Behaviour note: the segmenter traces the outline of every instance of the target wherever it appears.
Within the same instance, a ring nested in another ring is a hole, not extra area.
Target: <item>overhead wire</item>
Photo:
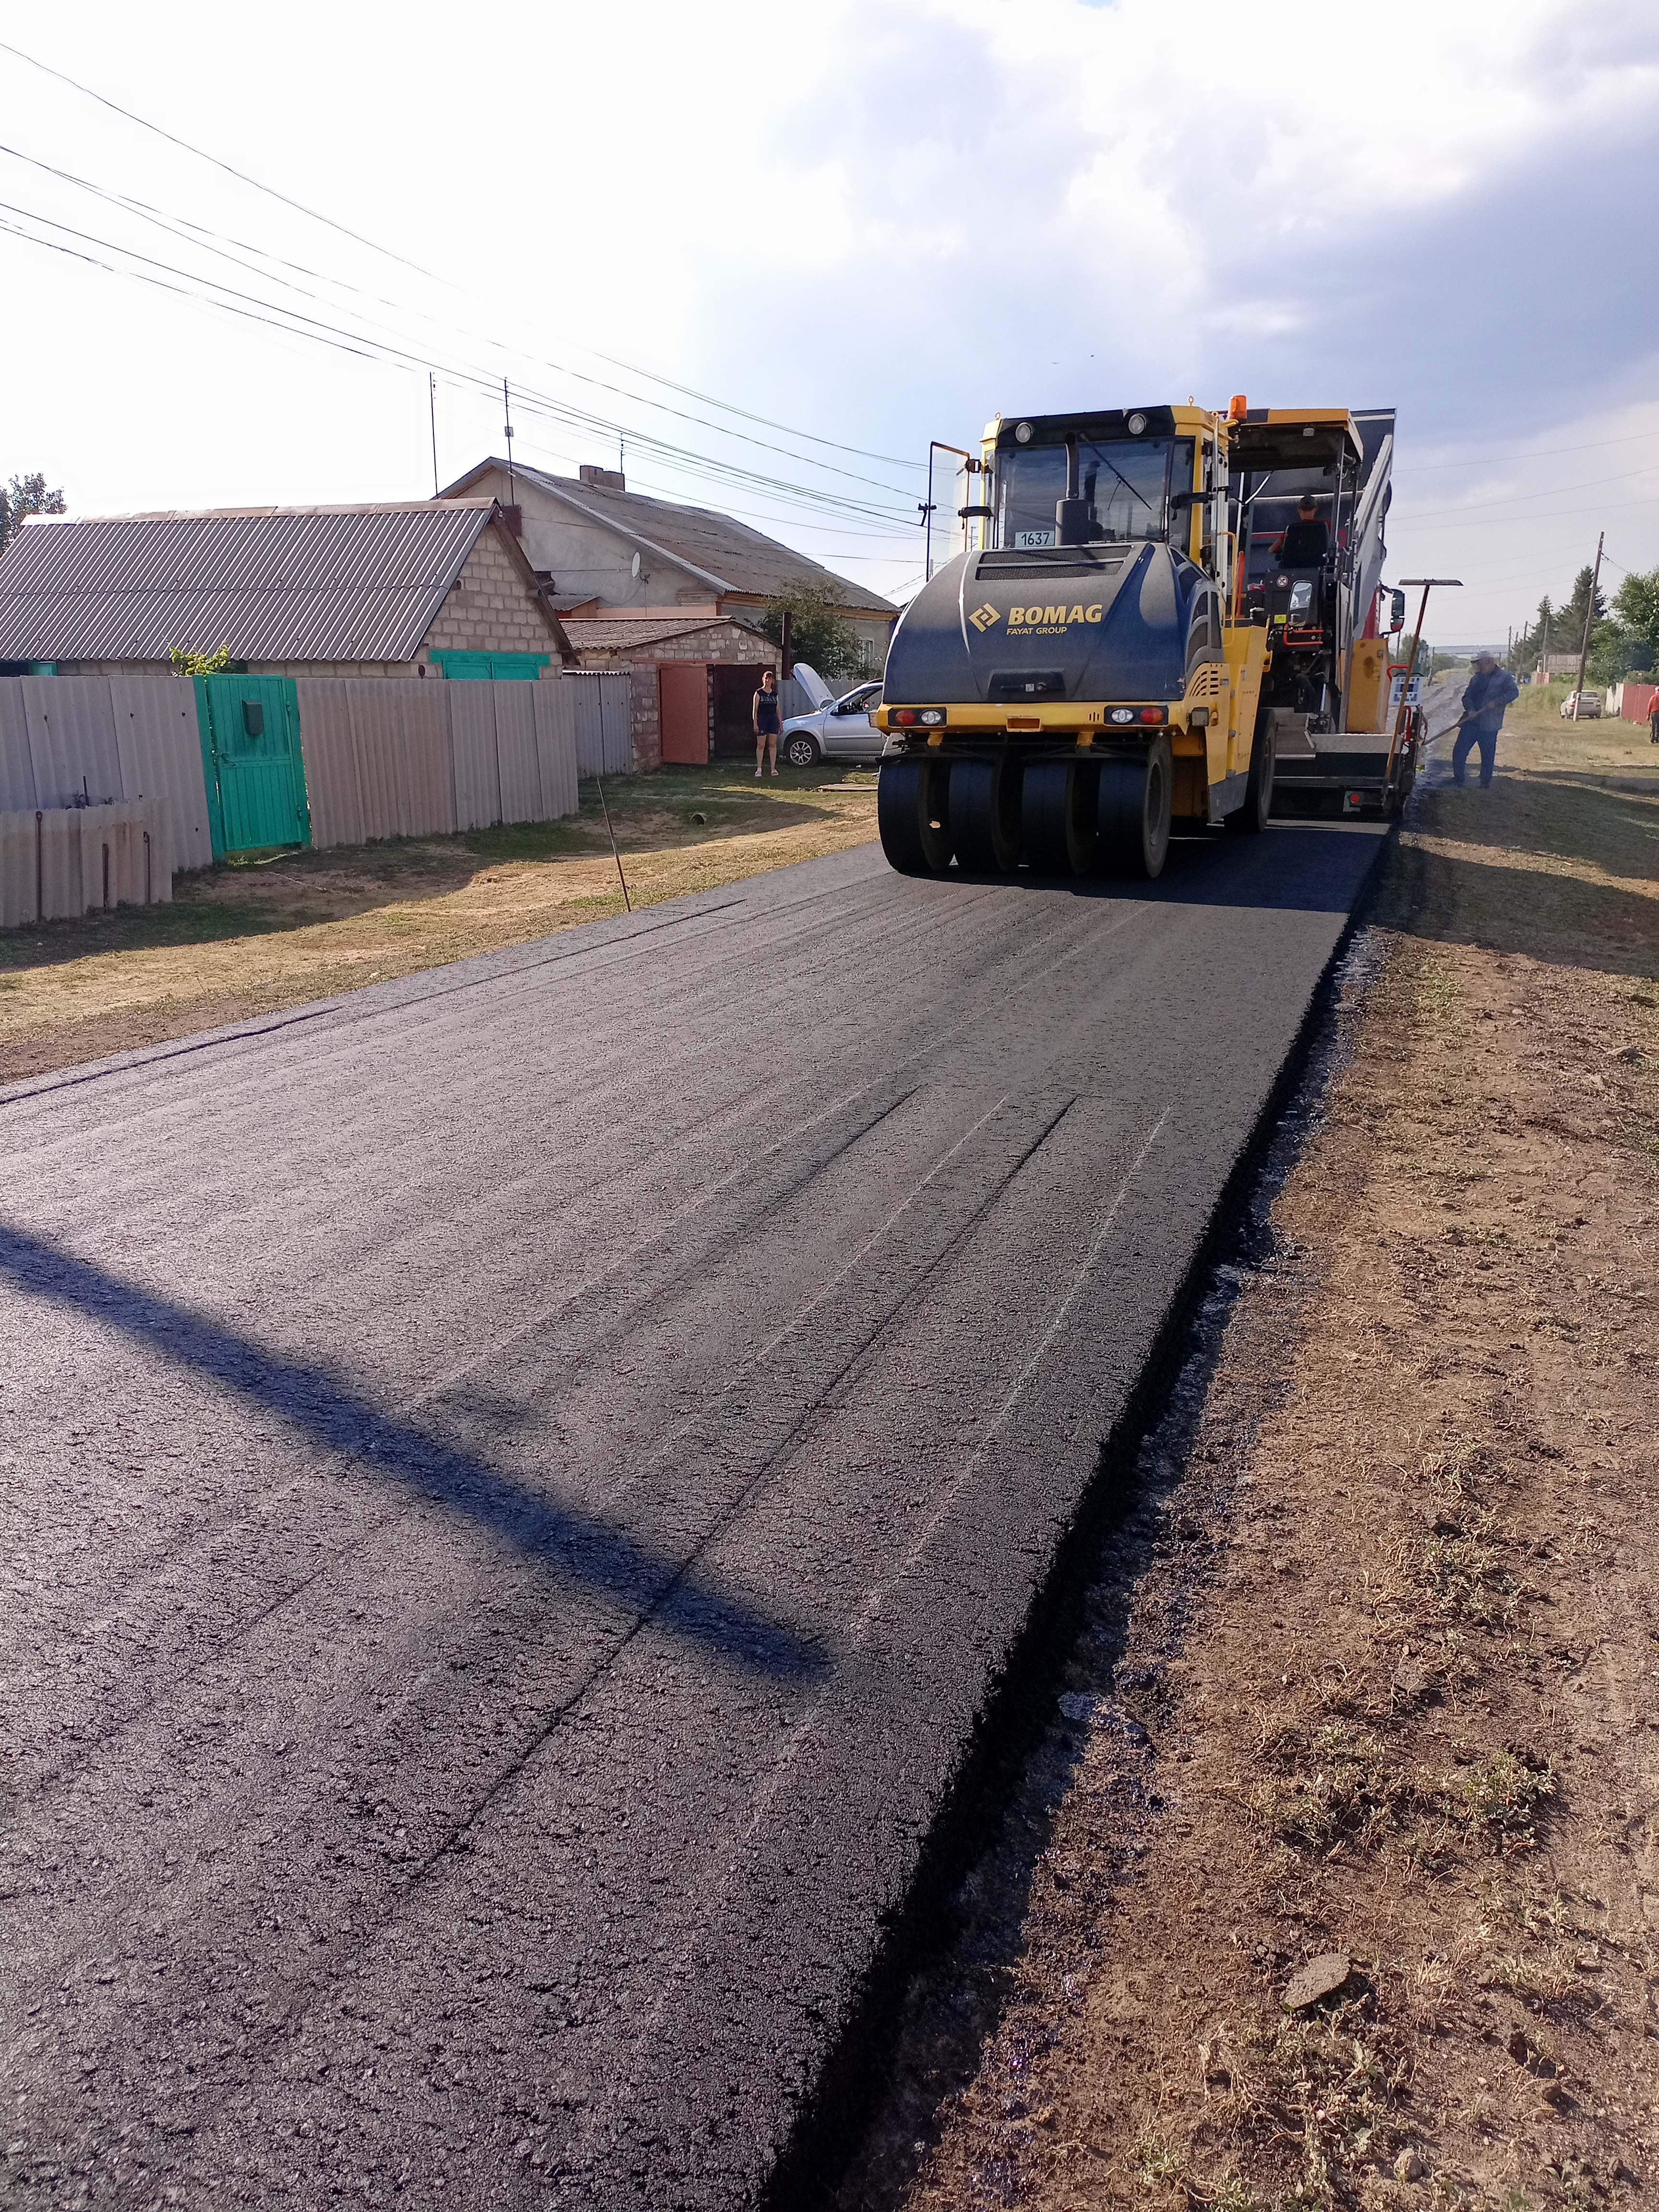
[[[1506,450],[1511,465],[1516,460],[1525,461],[1571,453],[1593,450],[1659,437],[1659,427],[1650,430],[1626,434],[1616,438],[1555,448],[1530,449],[1517,455],[1512,447]],[[1412,464],[1391,471],[1396,476],[1442,471],[1449,469],[1480,467],[1491,465],[1487,457],[1481,456],[1468,460],[1433,464]]]
[[[27,165],[71,186],[88,193],[111,205],[119,207],[192,247],[224,260],[264,282],[276,283],[320,306],[333,306],[304,286],[247,261],[244,257],[246,252],[258,255],[263,262],[276,261],[279,268],[289,268],[313,277],[317,282],[368,298],[357,287],[267,253],[264,249],[240,241],[227,240],[223,233],[216,233],[128,194],[114,192],[72,172],[43,161],[9,145],[0,143],[0,154]],[[672,418],[779,455],[903,499],[908,495],[897,487],[884,484],[859,472],[774,445],[767,441],[668,406],[659,401],[646,399],[642,403]],[[483,342],[498,346],[501,351],[538,362],[538,365],[582,381],[621,398],[638,399],[641,396],[559,363],[546,362],[495,339]],[[437,319],[397,302],[377,299],[377,304],[392,307],[396,313],[415,316],[419,320],[435,324]],[[477,334],[462,331],[452,324],[439,325],[453,337],[476,343]],[[343,311],[385,331],[389,326],[349,307]],[[51,223],[53,220],[28,210],[13,210],[34,220]],[[112,251],[134,251],[104,240]],[[279,302],[270,302],[279,312],[287,312]],[[638,434],[619,426],[625,434]]]
[[[1659,471],[1659,462],[1602,478],[1552,487],[1504,498],[1471,502],[1468,507],[1423,511],[1422,520],[1444,515],[1471,515],[1495,507],[1507,507],[1533,500],[1570,495],[1607,483],[1626,483],[1636,477]]]
[[[2,200],[0,210],[143,266],[136,270],[118,270],[88,254],[72,252],[71,256],[116,274],[143,275],[156,270],[199,289],[184,293],[199,301],[368,359],[377,359],[424,374],[433,365],[430,355],[324,321],[280,301],[244,292],[201,270],[187,270],[126,246]],[[879,521],[900,520],[900,511],[815,486],[795,483],[706,455],[520,385],[514,393],[514,405],[607,438],[626,437],[690,476],[748,485],[822,513],[856,515]],[[495,379],[485,371],[452,362],[439,362],[446,375],[482,395],[495,393]],[[59,251],[70,251],[8,223],[10,234]],[[181,286],[161,283],[161,289],[179,292]]]
[[[113,101],[64,72],[52,68],[7,41],[0,40],[0,50],[51,76],[143,128],[150,131],[182,150],[216,167],[255,191],[264,194],[289,208],[321,223],[376,252],[450,289],[458,289],[453,281],[399,254],[284,193],[228,163],[201,148]],[[876,459],[886,465],[920,469],[924,465],[918,461],[902,459],[898,457],[877,453],[842,441],[825,439],[818,434],[795,428],[688,386],[682,385],[653,371],[623,362],[617,357],[603,354],[597,356],[635,375],[697,399],[701,404],[715,407],[720,410],[780,431],[784,434],[804,439],[810,442],[866,459]],[[617,396],[632,398],[640,404],[659,408],[684,420],[696,422],[721,435],[741,437],[745,434],[732,430],[722,425],[704,422],[701,418],[685,416],[682,410],[664,408],[662,403],[639,393],[630,393],[605,381],[562,364],[543,362],[542,366],[592,384],[597,387],[615,392]],[[305,264],[283,261],[283,258],[269,254],[264,248],[248,246],[246,250],[260,253],[263,258],[300,270],[341,289],[361,292],[361,288],[342,280],[306,269]],[[65,171],[52,171],[70,181],[110,198],[100,188]],[[414,313],[427,320],[436,319],[398,302],[381,299],[378,303],[393,307],[401,313]],[[133,200],[128,196],[119,196],[125,204],[147,214],[154,214],[144,203]],[[805,455],[790,455],[795,459],[808,461],[808,465],[833,469],[833,465],[812,461]],[[32,160],[31,156],[18,155],[19,159]],[[765,441],[750,441],[764,446]],[[454,331],[452,325],[452,335],[465,335]],[[892,490],[893,487],[883,486],[878,488]],[[852,471],[835,471],[852,475]],[[37,163],[46,168],[51,165]],[[519,350],[503,347],[503,350]],[[371,298],[379,295],[362,295]],[[486,341],[499,344],[500,341]],[[201,226],[191,226],[199,230]],[[206,235],[223,235],[210,233]]]
[[[1419,534],[1443,534],[1448,531],[1464,528],[1473,531],[1500,527],[1513,527],[1518,524],[1545,523],[1640,507],[1651,511],[1654,503],[1651,498],[1630,501],[1606,502],[1595,506],[1521,517],[1495,516],[1482,520],[1430,523]],[[1401,528],[1419,532],[1420,526],[1401,522]]]
[[[51,76],[121,117],[293,210],[385,257],[439,283],[448,282],[420,264],[246,173],[111,100],[65,73],[46,64],[9,42],[0,39],[0,50],[47,76]]]

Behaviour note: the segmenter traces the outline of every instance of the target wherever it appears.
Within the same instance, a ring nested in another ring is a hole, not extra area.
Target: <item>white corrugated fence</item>
[[[566,695],[573,703],[578,771],[582,777],[631,773],[634,764],[632,731],[631,682],[627,672],[565,671],[559,679],[559,688],[570,687]]]
[[[149,800],[168,821],[171,866],[187,869],[210,866],[212,854],[194,690],[189,680],[167,678],[55,677],[0,678],[0,811],[60,809],[79,798],[93,802]]]
[[[79,806],[9,810],[0,813],[0,927],[15,927],[37,921],[82,915],[91,909],[170,901],[172,894],[169,811],[165,802],[145,799]]]
[[[563,817],[576,812],[578,775],[633,772],[631,683],[627,672],[577,672],[530,683],[301,678],[296,685],[313,846],[324,848]],[[153,814],[152,849],[164,823],[167,869],[207,867],[212,857],[204,763],[194,687],[187,678],[59,677],[0,678],[0,813],[28,816],[27,917],[35,916],[34,813],[143,799]]]

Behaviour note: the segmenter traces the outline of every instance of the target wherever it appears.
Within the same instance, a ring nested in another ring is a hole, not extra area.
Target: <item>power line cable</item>
[[[864,458],[876,459],[890,465],[926,471],[925,461],[878,453],[786,425],[651,371],[608,355],[600,354],[597,356],[634,375],[641,376],[676,392],[793,436],[797,436]]]
[[[362,357],[427,374],[430,356],[358,331],[347,331],[277,301],[246,293],[199,270],[193,272],[21,207],[0,201],[0,210],[143,265],[140,270],[122,270],[10,225],[2,226],[12,234],[114,273],[143,276],[145,270],[161,270],[198,289],[182,295]],[[514,396],[521,408],[611,440],[623,434],[686,474],[742,484],[790,500],[804,508],[890,522],[899,521],[898,511],[724,462],[520,386]],[[483,370],[441,362],[447,378],[476,393],[495,393],[495,378]],[[161,289],[179,293],[181,287],[151,279]]]
[[[1510,459],[1524,461],[1571,453],[1600,449],[1659,436],[1659,428],[1653,430],[1623,434],[1617,438],[1556,448],[1532,449],[1518,454],[1510,448]],[[1425,472],[1439,472],[1449,469],[1480,467],[1490,465],[1484,457],[1469,460],[1434,464],[1413,464],[1393,471],[1393,475],[1401,476]]]
[[[210,164],[252,189],[275,199],[282,204],[322,224],[359,244],[452,290],[459,289],[453,281],[355,231],[233,166],[172,132],[113,101],[64,72],[53,68],[6,41],[0,40],[0,50],[63,83],[177,148]],[[630,374],[639,375],[672,389],[744,419],[757,422],[769,428],[837,450],[893,465],[919,467],[919,462],[900,460],[896,457],[880,454],[824,438],[808,431],[798,430],[714,397],[678,384],[657,374],[603,355],[598,357],[613,362],[612,365],[627,369]],[[619,388],[605,384],[602,379],[585,378],[601,388],[618,392],[618,396],[634,398],[648,405],[661,405],[638,394],[622,393]],[[573,376],[584,376],[584,373],[545,362],[543,365]],[[721,426],[708,424],[702,426],[715,429],[719,434],[738,436],[743,434],[723,429]],[[343,288],[355,290],[360,288],[347,285]],[[381,304],[396,306],[395,302],[385,301]],[[340,281],[325,277],[322,281],[333,282]],[[804,459],[808,457],[796,455],[791,457]],[[303,264],[287,264],[298,268]],[[265,256],[274,260],[279,257]],[[694,416],[682,419],[696,420]]]
[[[0,50],[82,94],[118,115],[293,210],[381,255],[439,283],[446,282],[419,264],[239,169],[112,100],[98,92],[1,39]]]
[[[1538,499],[1572,494],[1608,483],[1625,483],[1640,476],[1659,471],[1659,462],[1601,478],[1551,487],[1503,499],[1473,501],[1468,507],[1421,511],[1422,520],[1435,519],[1443,515],[1477,514],[1496,507],[1505,507]],[[1413,510],[1402,505],[1401,514],[1409,518]]]
[[[288,268],[314,277],[316,281],[363,297],[377,299],[375,303],[391,307],[397,314],[408,315],[444,329],[451,337],[459,337],[465,342],[477,342],[477,336],[396,301],[363,293],[362,288],[267,253],[264,249],[238,240],[228,240],[222,233],[215,232],[129,195],[115,192],[76,173],[43,161],[13,147],[0,143],[0,152],[77,189],[83,191],[112,205],[119,207],[195,248],[228,260],[247,273],[269,283],[273,282],[321,306],[334,306],[304,286],[294,283],[292,278],[276,275],[243,258],[244,252],[258,255],[262,262],[276,262],[279,268]],[[799,453],[725,426],[648,398],[561,364],[543,360],[500,341],[485,338],[484,343],[495,345],[501,351],[553,370],[556,374],[569,376],[619,397],[635,399],[674,418],[787,458],[890,494],[895,498],[903,499],[908,495],[900,489],[805,454]],[[341,310],[385,331],[389,327],[371,317],[364,317],[360,310],[349,307]],[[39,222],[51,222],[52,219],[26,210],[15,210]],[[110,243],[109,250],[130,252],[134,250]],[[271,302],[278,312],[286,312],[278,302]],[[636,434],[629,428],[625,434]]]
[[[1652,511],[1652,497],[1632,501],[1603,503],[1595,507],[1519,517],[1499,516],[1462,522],[1435,522],[1418,534],[1443,534],[1456,529],[1480,530],[1496,527],[1514,527],[1516,524],[1547,523],[1572,519],[1582,515],[1624,511],[1635,507]],[[1401,530],[1418,532],[1418,525],[1405,525],[1402,520]]]

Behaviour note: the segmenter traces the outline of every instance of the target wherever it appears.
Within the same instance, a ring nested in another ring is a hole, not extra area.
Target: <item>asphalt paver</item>
[[[1283,1067],[1381,844],[1377,829],[1334,823],[1177,844],[1155,887],[901,878],[869,848],[289,1014],[0,1092],[0,2189],[27,2203],[736,2208],[762,2197],[848,2035],[985,1711]]]

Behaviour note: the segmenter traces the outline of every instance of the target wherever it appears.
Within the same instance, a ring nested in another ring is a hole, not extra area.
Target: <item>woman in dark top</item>
[[[774,672],[769,666],[763,674],[761,686],[753,697],[752,719],[757,738],[757,779],[762,777],[769,751],[773,776],[779,775],[777,762],[778,742],[781,731],[781,708]]]

